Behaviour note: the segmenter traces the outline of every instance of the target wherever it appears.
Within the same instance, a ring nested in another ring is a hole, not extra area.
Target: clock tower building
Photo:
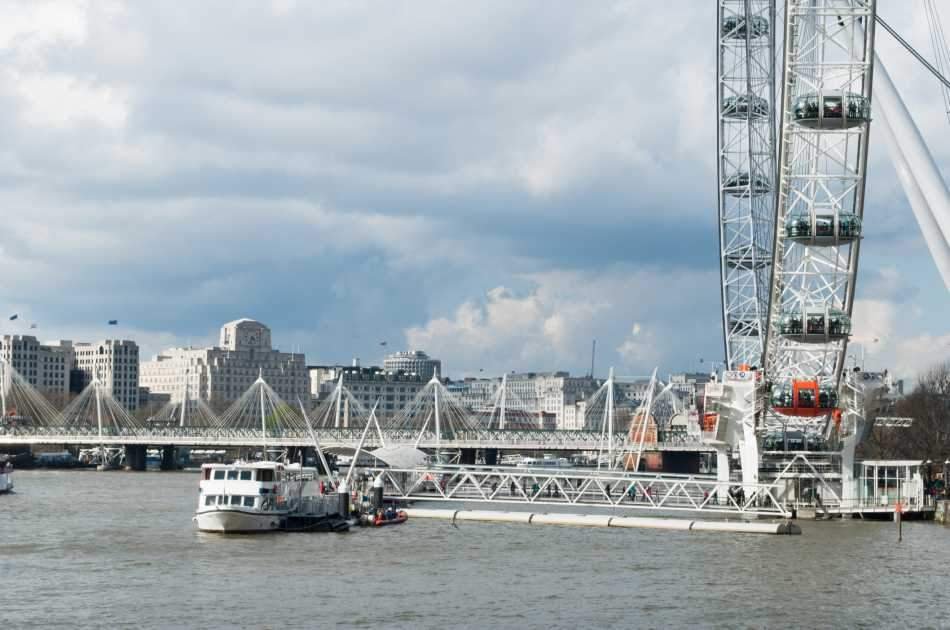
[[[224,324],[220,332],[220,347],[227,350],[236,351],[250,350],[271,351],[271,332],[267,326],[257,321],[245,318]]]
[[[260,375],[286,401],[309,398],[309,377],[303,353],[283,352],[272,347],[271,329],[260,322],[244,318],[224,324],[220,330],[219,345],[209,348],[171,348],[162,352],[151,361],[143,362],[141,366],[141,384],[155,394],[168,395],[173,403],[187,398],[190,402],[199,397],[205,400],[223,404],[238,399]]]

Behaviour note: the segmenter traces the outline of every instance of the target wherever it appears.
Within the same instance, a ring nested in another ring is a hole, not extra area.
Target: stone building
[[[221,328],[218,346],[201,348],[173,348],[163,351],[150,361],[143,362],[141,368],[141,385],[147,388],[152,396],[168,395],[172,401],[178,402],[187,397],[192,400],[199,397],[222,406],[237,399],[261,376],[284,401],[295,405],[298,398],[305,401],[310,397],[308,372],[303,354],[282,352],[272,347],[270,329],[262,323],[249,319],[240,319],[226,324]]]

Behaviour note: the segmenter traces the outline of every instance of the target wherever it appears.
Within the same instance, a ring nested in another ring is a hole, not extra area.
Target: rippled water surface
[[[950,586],[950,529],[929,523],[904,523],[904,541],[898,545],[895,524],[852,521],[801,522],[805,535],[795,537],[467,523],[415,520],[401,526],[339,534],[280,534],[226,537],[196,532],[191,520],[198,492],[197,473],[161,473],[16,471],[16,494],[0,496],[0,626],[7,628],[56,627],[268,628],[331,627],[480,628],[738,627],[941,627],[950,624],[950,614],[942,603]]]

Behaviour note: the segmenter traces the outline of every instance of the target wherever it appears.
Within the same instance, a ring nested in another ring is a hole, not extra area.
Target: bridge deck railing
[[[0,423],[0,443],[28,444],[32,443],[95,444],[219,444],[256,446],[265,442],[277,446],[305,446],[313,443],[309,432],[289,429],[269,430],[264,438],[259,430],[248,428],[176,427],[119,428],[107,427],[100,432],[98,427],[84,426],[53,427],[47,426],[14,426]],[[516,449],[520,447],[595,451],[602,445],[603,436],[595,431],[519,430],[485,430],[461,431],[442,435],[440,439],[434,432],[426,432],[420,436],[418,431],[403,429],[383,429],[382,440],[377,432],[371,431],[367,434],[367,446],[395,445],[431,448],[438,445],[448,448],[497,448]],[[362,433],[361,428],[322,428],[315,431],[321,444],[330,447],[350,447],[356,445]],[[658,448],[705,448],[701,441],[691,444],[679,442],[675,444],[646,445],[647,450]],[[623,433],[614,434],[614,442],[618,445],[623,443]]]

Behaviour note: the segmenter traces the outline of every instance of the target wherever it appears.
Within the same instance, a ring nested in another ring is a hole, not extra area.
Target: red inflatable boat
[[[383,526],[399,524],[405,522],[408,518],[408,514],[404,511],[399,510],[392,518],[387,519],[383,516],[378,516],[374,518],[373,524],[378,527]]]

